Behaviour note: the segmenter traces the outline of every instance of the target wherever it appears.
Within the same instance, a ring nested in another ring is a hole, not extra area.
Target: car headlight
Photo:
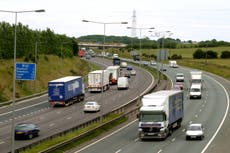
[[[139,128],[138,131],[141,132],[143,131],[142,128]]]

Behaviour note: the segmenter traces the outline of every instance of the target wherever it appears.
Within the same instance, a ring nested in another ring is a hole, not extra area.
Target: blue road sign
[[[16,63],[16,80],[35,80],[36,76],[36,64],[34,63]]]

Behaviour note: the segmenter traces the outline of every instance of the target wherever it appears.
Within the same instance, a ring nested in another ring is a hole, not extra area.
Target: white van
[[[169,62],[169,66],[172,68],[177,68],[178,66],[176,61],[172,61],[170,60]]]
[[[202,97],[202,90],[201,92],[202,88],[202,85],[200,84],[192,84],[190,88],[190,92],[189,93],[190,99],[194,98],[201,99]]]
[[[128,89],[129,88],[129,84],[128,79],[127,77],[119,77],[117,83],[117,87],[118,91],[120,89]]]

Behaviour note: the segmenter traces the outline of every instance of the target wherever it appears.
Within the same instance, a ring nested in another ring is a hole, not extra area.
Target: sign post
[[[36,64],[34,63],[16,63],[16,80],[35,80],[36,78]]]

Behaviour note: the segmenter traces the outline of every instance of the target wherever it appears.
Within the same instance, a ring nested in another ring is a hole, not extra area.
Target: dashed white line
[[[136,142],[140,139],[138,138],[137,138],[133,141]]]
[[[182,129],[182,132],[185,132],[185,129]]]
[[[201,112],[202,110],[203,109],[198,110]]]
[[[156,153],[161,153],[163,151],[161,150],[160,150]]]
[[[53,122],[52,124],[48,125],[51,127],[55,125]]]
[[[195,117],[198,118],[198,115],[196,113]]]
[[[6,143],[4,141],[0,141],[0,145]]]
[[[174,142],[176,138],[174,138],[170,141]]]
[[[67,118],[68,120],[72,118],[73,117],[69,117]]]
[[[122,151],[121,149],[120,149],[115,152],[116,153],[118,153]]]
[[[189,124],[192,124],[192,121],[190,121]]]

